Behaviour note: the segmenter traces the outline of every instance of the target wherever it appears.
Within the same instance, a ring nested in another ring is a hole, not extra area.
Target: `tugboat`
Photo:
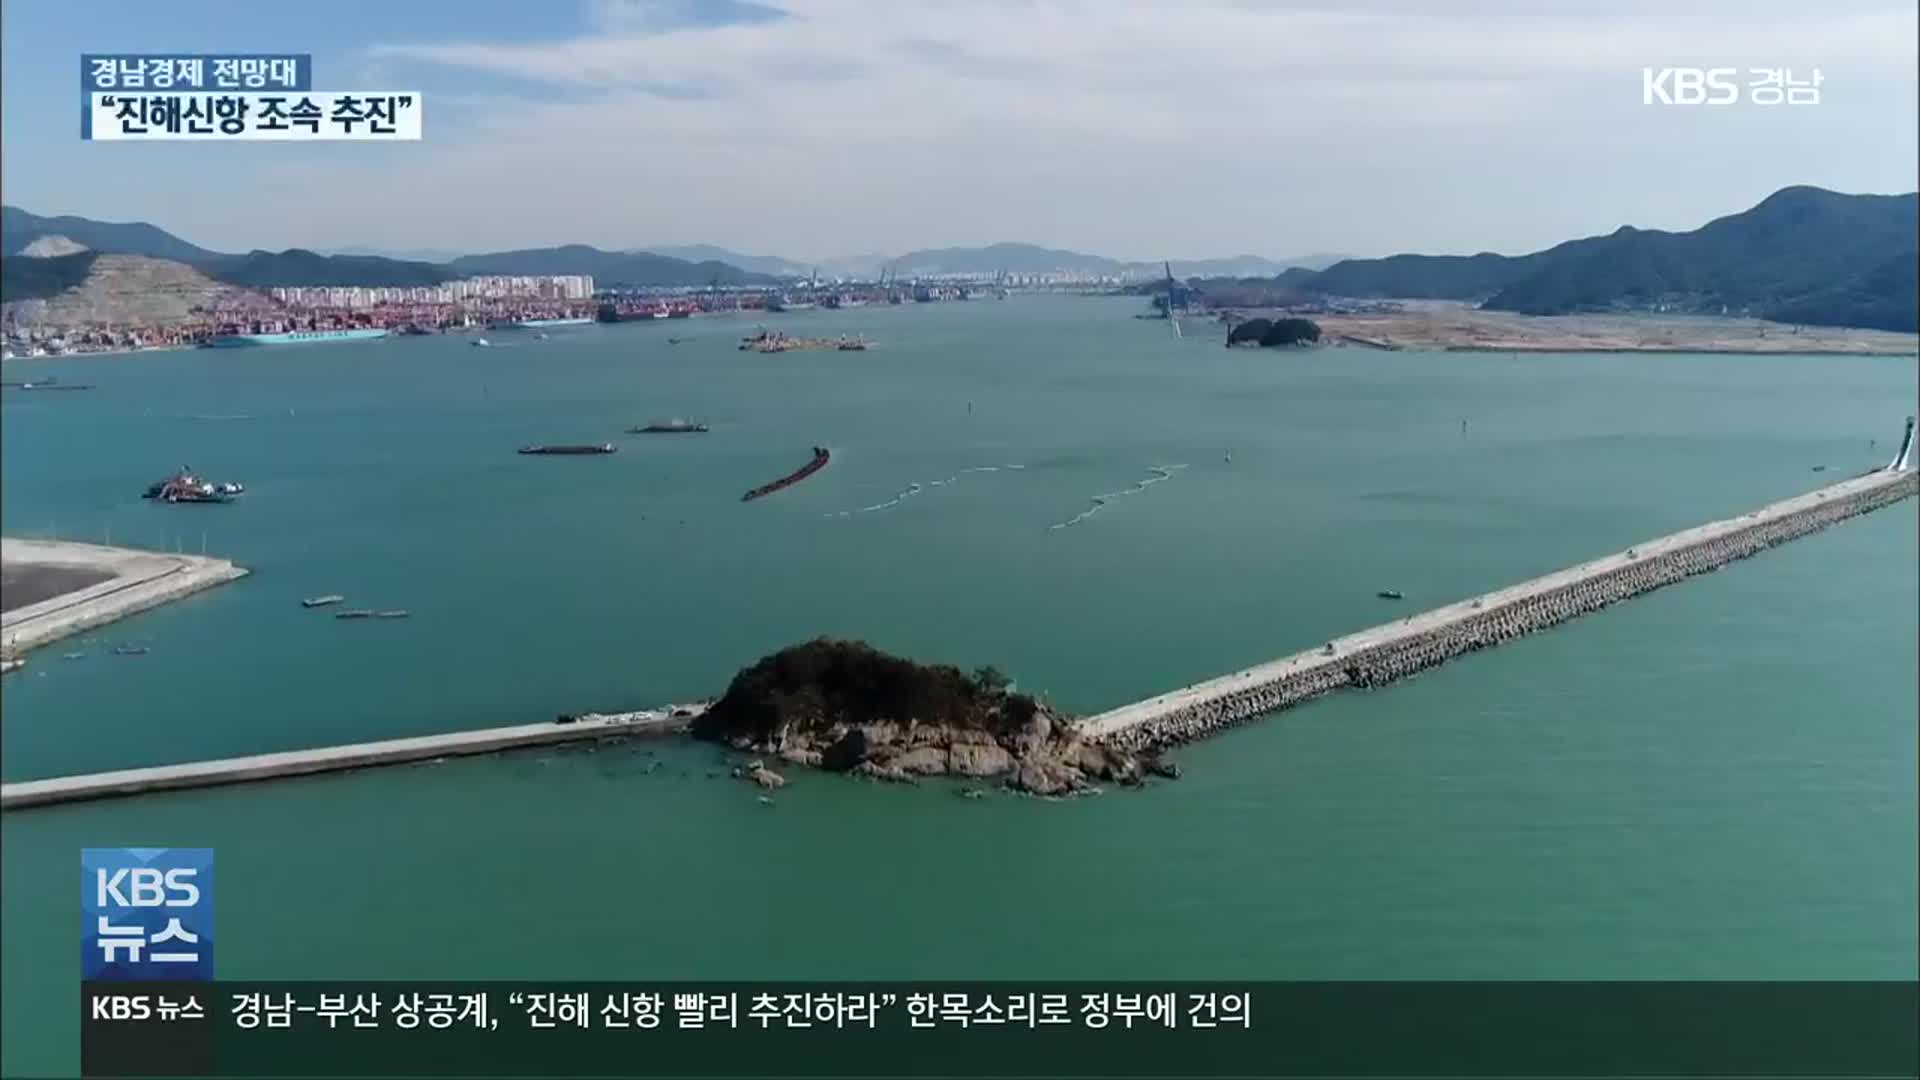
[[[706,424],[684,419],[676,418],[668,421],[652,423],[643,427],[630,427],[627,433],[634,434],[697,433],[706,433],[709,429]]]
[[[523,455],[591,455],[614,454],[617,449],[613,443],[594,444],[531,445],[520,448],[517,452]]]
[[[231,482],[217,483],[208,482],[193,474],[189,468],[183,467],[180,472],[152,485],[143,493],[143,497],[171,503],[226,503],[245,491],[243,485]]]

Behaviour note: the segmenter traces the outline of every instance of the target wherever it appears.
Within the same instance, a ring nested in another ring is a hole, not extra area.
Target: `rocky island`
[[[778,651],[736,674],[726,692],[691,725],[694,736],[794,764],[901,783],[939,775],[998,780],[1014,790],[1052,797],[1092,790],[1100,783],[1138,784],[1148,773],[1171,776],[1175,770],[1154,759],[1120,751],[1084,737],[1077,724],[1028,695],[1014,691],[1005,676],[989,666],[968,674],[953,666],[919,664],[855,641],[822,638]],[[771,788],[780,779],[761,766],[741,773]]]

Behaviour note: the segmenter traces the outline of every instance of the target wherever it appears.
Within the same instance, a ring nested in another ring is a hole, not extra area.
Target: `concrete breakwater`
[[[1456,656],[1512,639],[1752,555],[1849,518],[1890,505],[1920,492],[1920,472],[1887,470],[1864,475],[1733,518],[1702,525],[1520,584],[1335,639],[1317,648],[1079,721],[1080,736],[1128,753],[1156,752],[1345,687],[1373,688],[1416,674]],[[548,722],[59,778],[0,784],[0,808],[18,807],[355,769],[565,742],[609,739],[682,730],[707,708],[704,703],[641,712],[581,715]],[[1897,462],[1909,460],[1911,443],[1904,444]]]
[[[42,598],[0,614],[0,642],[17,654],[247,575],[247,570],[223,559],[175,553],[152,552],[75,542],[6,538],[0,541],[0,562],[10,583]],[[63,577],[80,584],[74,587],[60,585],[39,590],[35,577]]]
[[[615,739],[681,730],[706,708],[704,703],[633,712],[573,715],[564,722],[537,723],[214,760],[0,784],[0,809],[124,796],[162,790],[213,786],[487,753],[561,743]]]
[[[1344,687],[1373,688],[1405,678],[1463,654],[1504,642],[1721,566],[1912,496],[1920,489],[1920,472],[1882,470],[1770,505],[1741,517],[1713,522],[1504,589],[1330,641],[1324,646],[1091,717],[1082,722],[1086,735],[1128,752],[1151,751],[1177,745]]]

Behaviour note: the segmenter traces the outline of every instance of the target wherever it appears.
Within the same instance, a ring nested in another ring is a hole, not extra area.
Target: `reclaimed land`
[[[4,579],[4,614],[0,616],[0,641],[14,655],[246,575],[246,570],[226,560],[201,556],[146,551],[75,542],[0,538],[0,574]]]
[[[1773,323],[1750,318],[1623,313],[1615,314],[1529,315],[1483,309],[1457,301],[1396,301],[1398,311],[1310,315],[1322,328],[1324,341],[1392,350],[1539,353],[1601,352],[1606,353],[1666,353],[1912,355],[1920,353],[1920,335],[1880,330]]]
[[[1340,638],[1314,649],[1087,718],[1080,727],[1086,736],[1128,753],[1150,753],[1186,742],[1340,689],[1379,687],[1436,666],[1463,654],[1504,642],[1736,561],[1850,518],[1904,500],[1920,491],[1920,472],[1878,471],[1769,505],[1741,517],[1712,522],[1523,583]]]

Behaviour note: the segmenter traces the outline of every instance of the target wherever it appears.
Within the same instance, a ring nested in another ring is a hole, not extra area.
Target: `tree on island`
[[[1262,337],[1272,326],[1272,320],[1264,318],[1252,318],[1230,325],[1226,343],[1229,347],[1239,344],[1259,344]]]
[[[1276,319],[1260,339],[1260,346],[1269,347],[1316,343],[1321,335],[1320,327],[1310,319],[1295,317]]]
[[[975,669],[972,675],[973,685],[983,693],[990,695],[1003,695],[1013,681],[995,666],[987,665]]]
[[[1231,326],[1226,343],[1229,347],[1240,344],[1256,344],[1262,347],[1275,347],[1317,343],[1321,336],[1321,328],[1310,319],[1295,317],[1277,319],[1255,318]]]

